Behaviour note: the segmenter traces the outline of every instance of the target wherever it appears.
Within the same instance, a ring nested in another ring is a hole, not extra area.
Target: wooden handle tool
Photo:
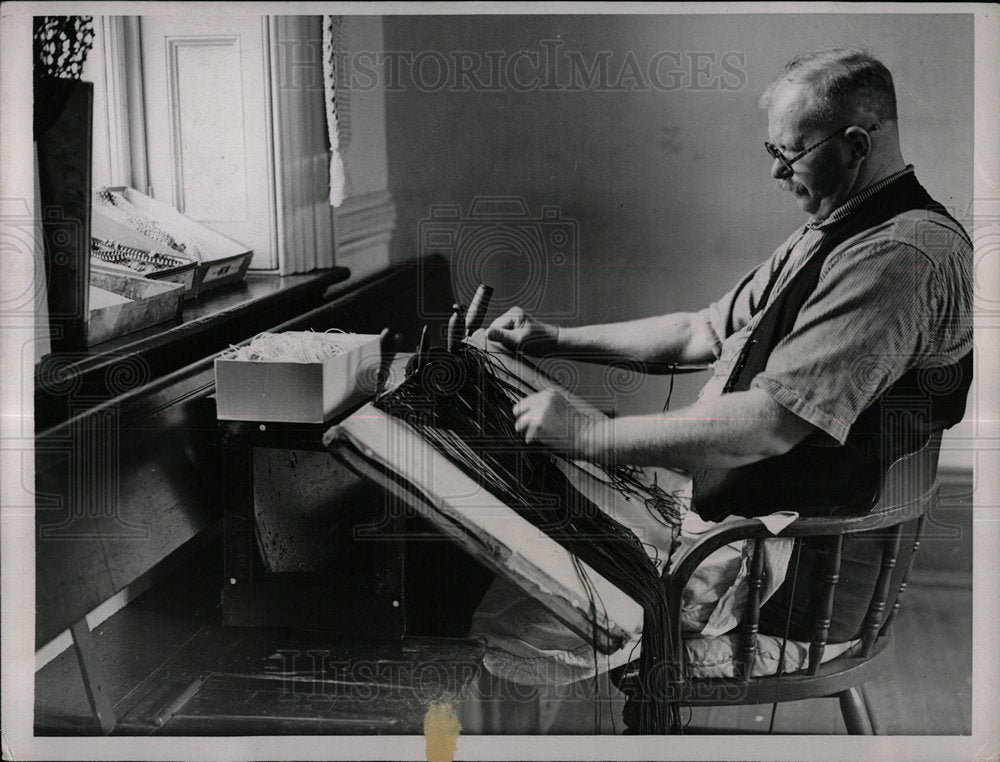
[[[455,352],[462,341],[464,330],[464,323],[463,318],[465,311],[465,307],[460,304],[453,304],[453,312],[449,319],[447,337],[447,349],[451,352]]]
[[[492,287],[488,286],[484,284],[480,284],[477,289],[466,314],[465,319],[465,330],[466,336],[470,336],[481,327],[488,310],[493,291]]]

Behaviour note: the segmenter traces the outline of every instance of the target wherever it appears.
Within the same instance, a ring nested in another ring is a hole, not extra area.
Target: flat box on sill
[[[200,260],[195,271],[194,295],[231,283],[241,281],[245,276],[253,255],[252,251],[242,244],[202,225],[179,212],[171,205],[157,200],[129,187],[117,186],[106,189],[112,193],[121,195],[128,201],[147,215],[165,231],[194,241],[199,248]],[[156,243],[144,236],[142,237],[151,244]]]
[[[215,361],[217,418],[223,420],[305,423],[322,423],[374,394],[381,360],[380,336],[366,334],[338,334],[345,351],[322,362],[303,363],[239,360],[221,355]]]
[[[91,224],[91,237],[114,242],[166,258],[170,265],[161,264],[151,268],[146,272],[140,272],[124,263],[108,262],[93,254],[94,249],[92,245],[92,267],[101,267],[106,270],[136,277],[142,277],[153,280],[163,280],[182,284],[185,288],[185,299],[193,299],[197,294],[198,262],[182,256],[171,248],[153,241],[123,224],[106,216],[98,206],[92,209]],[[138,262],[139,260],[126,256],[125,260]]]
[[[90,292],[88,319],[86,326],[86,345],[91,346],[181,316],[185,289],[183,284],[146,279],[138,276],[125,275],[106,271],[94,266],[90,274]]]

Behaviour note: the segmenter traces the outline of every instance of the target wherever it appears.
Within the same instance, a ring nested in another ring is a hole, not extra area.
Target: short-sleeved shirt
[[[764,369],[750,384],[767,392],[774,400],[842,445],[858,415],[905,373],[913,369],[940,367],[954,363],[972,347],[972,248],[956,223],[945,216],[922,211],[904,213],[846,240],[826,257],[816,288],[798,312],[792,331],[775,346]],[[769,301],[773,299],[819,246],[826,228],[854,211],[872,193],[913,172],[911,166],[846,202],[822,222],[809,223],[794,233],[763,263],[751,271],[726,295],[697,314],[711,335],[716,362],[713,375],[699,396],[707,399],[720,395],[745,342],[768,305],[761,303],[773,278]]]

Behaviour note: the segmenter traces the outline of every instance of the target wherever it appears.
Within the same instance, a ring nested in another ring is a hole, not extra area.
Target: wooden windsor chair
[[[765,606],[760,605],[764,570],[762,545],[771,534],[760,521],[747,519],[730,522],[711,530],[675,564],[666,578],[672,633],[672,693],[682,706],[717,706],[763,704],[836,696],[849,734],[878,734],[882,732],[864,685],[888,667],[892,650],[892,629],[926,515],[938,501],[936,474],[940,440],[938,433],[920,450],[895,462],[883,479],[880,499],[870,513],[824,518],[798,518],[778,534],[796,539],[786,579]],[[744,538],[752,541],[748,596],[740,627],[740,643],[731,679],[687,676],[680,614],[682,592],[698,565],[719,547]],[[789,639],[808,642],[808,664],[798,671],[757,676],[754,670],[759,637],[765,633],[782,638],[781,654]],[[841,655],[824,662],[823,655],[829,644],[854,641],[858,643]]]

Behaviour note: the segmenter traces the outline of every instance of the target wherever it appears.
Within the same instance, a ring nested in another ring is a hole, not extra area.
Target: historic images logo
[[[515,50],[434,50],[361,51],[335,50],[331,53],[338,78],[338,87],[363,92],[376,90],[434,92],[614,92],[739,91],[747,86],[746,53],[739,51],[685,51],[663,50],[644,55],[631,50],[621,51],[604,50],[586,51],[567,49],[563,40],[540,40],[537,46]],[[323,89],[323,81],[318,71],[305,63],[313,59],[309,52],[301,49],[311,43],[278,41],[280,55],[286,56],[286,81],[278,84],[282,88]]]

